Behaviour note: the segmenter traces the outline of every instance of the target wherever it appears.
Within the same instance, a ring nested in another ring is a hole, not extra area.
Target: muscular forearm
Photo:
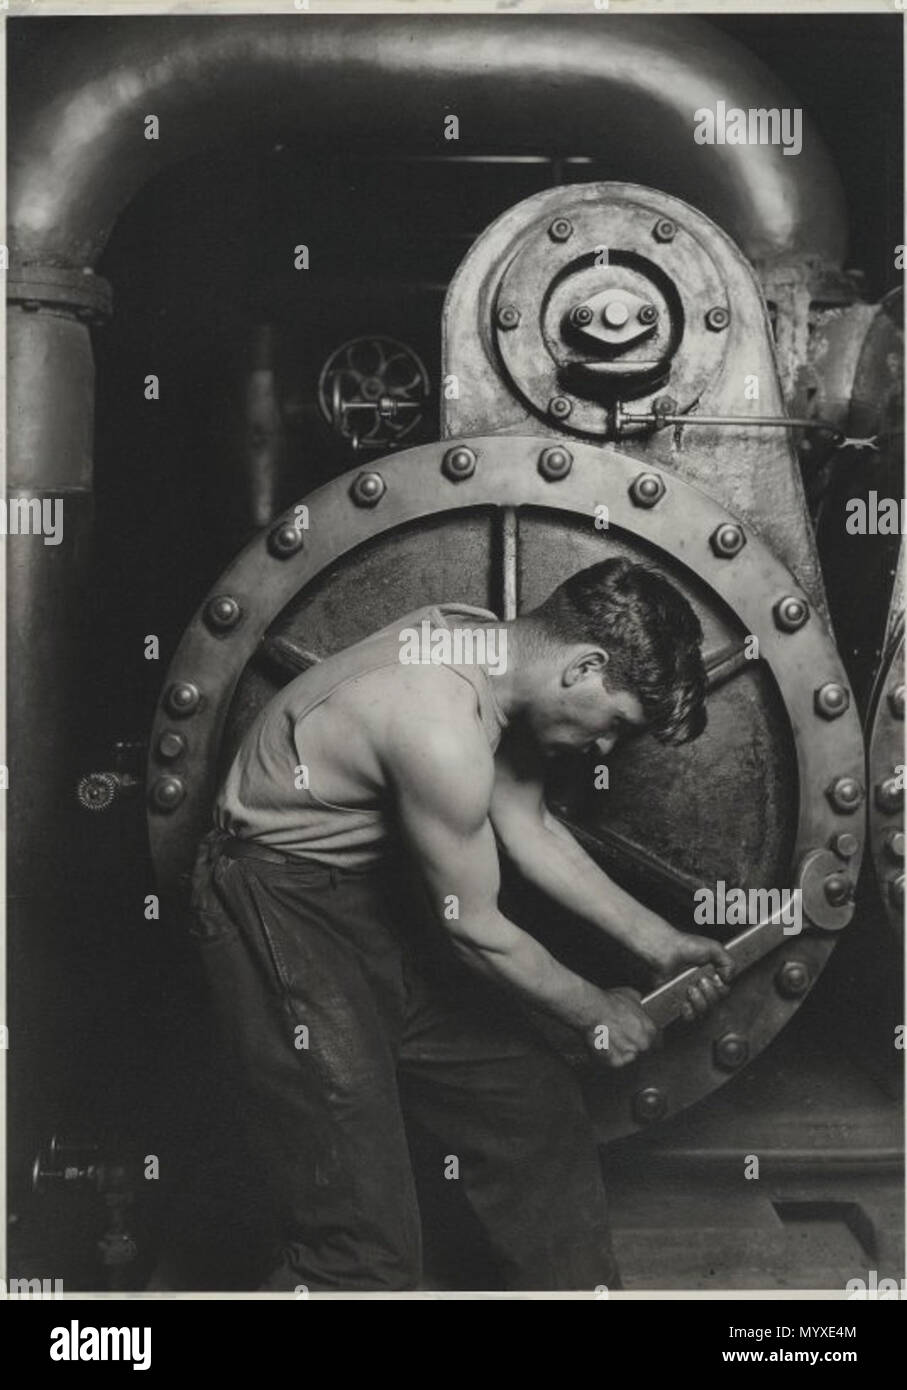
[[[498,912],[473,921],[452,935],[458,952],[468,965],[480,975],[522,998],[525,1002],[550,1014],[573,1028],[585,1032],[603,1022],[607,1002],[604,992],[564,967],[538,942]]]
[[[660,957],[656,948],[665,932],[666,924],[615,883],[582,848],[566,828],[552,816],[528,821],[520,825],[519,833],[505,840],[505,846],[522,874],[554,900],[599,928],[651,965],[656,965]]]

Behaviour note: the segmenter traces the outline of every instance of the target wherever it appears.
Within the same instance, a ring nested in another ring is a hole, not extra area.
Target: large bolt
[[[888,829],[883,838],[884,849],[887,857],[894,862],[903,862],[905,850],[905,836],[903,831],[895,829]]]
[[[852,858],[857,853],[860,843],[856,835],[848,831],[838,832],[832,842],[832,848],[839,857],[846,859]]]
[[[850,701],[849,691],[837,682],[827,682],[817,689],[814,696],[814,706],[817,714],[828,720],[834,719],[840,716],[848,709]]]
[[[556,481],[564,478],[570,472],[573,460],[571,452],[562,446],[553,446],[543,450],[539,456],[538,467],[541,476],[548,481]]]
[[[302,529],[293,522],[285,522],[272,529],[268,539],[268,547],[271,553],[278,558],[285,559],[297,553],[303,547],[303,538]]]
[[[173,761],[184,753],[187,747],[186,740],[182,734],[171,730],[165,730],[161,735],[157,744],[157,754],[163,761]]]
[[[172,714],[181,717],[193,714],[198,708],[200,701],[200,692],[197,686],[190,682],[183,681],[172,684],[166,695],[165,702],[168,709]]]
[[[237,624],[241,615],[240,607],[237,601],[229,595],[219,595],[212,598],[205,607],[205,620],[210,629],[220,632],[230,630]]]
[[[835,780],[828,792],[829,799],[836,810],[845,814],[850,814],[856,811],[862,803],[864,794],[863,789],[858,781],[850,776],[841,776]]]
[[[521,320],[521,315],[519,309],[515,306],[511,304],[504,304],[498,307],[496,315],[496,320],[498,328],[505,331],[510,331],[518,326]]]
[[[646,304],[639,309],[637,317],[639,322],[644,325],[650,325],[655,323],[658,318],[658,310],[654,305]]]
[[[574,307],[570,315],[570,321],[575,327],[582,328],[586,327],[592,322],[594,315],[592,309],[587,305],[581,304]]]
[[[573,224],[565,217],[557,217],[551,223],[548,230],[551,240],[560,243],[567,241],[571,236],[573,232]]]
[[[853,887],[850,879],[845,873],[833,873],[826,877],[824,883],[824,889],[826,900],[833,906],[842,906],[852,899]]]
[[[893,776],[885,779],[877,785],[875,792],[876,805],[884,814],[894,814],[901,809],[904,803],[904,789],[897,778]]]
[[[172,811],[181,804],[185,797],[186,789],[184,782],[178,776],[166,775],[156,779],[151,788],[151,802],[156,809],[166,812]]]
[[[663,218],[657,221],[653,228],[653,235],[656,241],[663,243],[667,243],[673,240],[677,231],[676,225],[671,219]]]
[[[382,476],[377,472],[371,471],[360,473],[353,482],[349,490],[350,496],[355,505],[362,507],[373,507],[380,501],[386,490],[386,485]]]
[[[658,475],[651,473],[640,473],[630,486],[629,491],[632,502],[637,506],[645,508],[653,508],[665,494],[666,489],[663,481]]]
[[[637,1092],[633,1099],[633,1113],[636,1120],[642,1124],[652,1123],[662,1118],[667,1113],[667,1095],[657,1087],[649,1087]]]
[[[715,1065],[724,1070],[730,1071],[738,1069],[747,1062],[749,1055],[749,1042],[743,1035],[735,1033],[727,1033],[714,1042],[713,1053]]]
[[[714,306],[708,310],[705,316],[705,323],[708,330],[714,332],[719,332],[724,330],[728,327],[730,320],[730,313],[724,306]]]
[[[572,402],[568,397],[561,395],[556,395],[550,399],[548,406],[548,411],[551,416],[556,419],[561,420],[568,418],[572,411]]]
[[[613,300],[605,304],[601,315],[606,325],[615,329],[623,327],[629,319],[629,309],[623,301]]]
[[[809,974],[807,966],[803,962],[796,960],[789,960],[778,971],[775,976],[775,983],[779,993],[785,998],[795,998],[804,994],[809,986]]]
[[[889,706],[894,717],[901,720],[904,720],[905,700],[905,688],[904,684],[899,684],[895,689],[889,692],[888,697]]]
[[[904,904],[904,874],[902,873],[889,881],[888,888],[890,901],[895,908],[902,909]]]
[[[809,617],[809,607],[805,600],[795,596],[785,596],[774,605],[773,614],[776,626],[781,630],[787,632],[793,632],[803,627]]]
[[[710,545],[715,555],[720,558],[732,558],[737,555],[744,546],[746,538],[741,527],[732,523],[723,523],[713,533],[710,538]]]
[[[477,459],[473,450],[466,446],[457,446],[448,450],[445,454],[442,461],[442,472],[450,481],[457,482],[471,477],[475,471]]]
[[[656,398],[653,402],[653,412],[657,417],[671,416],[676,414],[677,410],[677,403],[675,399],[669,396],[662,396]]]

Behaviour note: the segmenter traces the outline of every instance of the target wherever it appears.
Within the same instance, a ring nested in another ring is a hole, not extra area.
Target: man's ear
[[[607,652],[600,648],[579,649],[571,661],[564,669],[562,675],[562,685],[569,688],[590,674],[602,675],[609,661],[609,656]]]

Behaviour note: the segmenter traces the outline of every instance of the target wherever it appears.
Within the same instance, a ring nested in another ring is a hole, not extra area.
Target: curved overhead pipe
[[[153,174],[213,142],[220,145],[247,128],[297,132],[314,141],[342,138],[408,150],[439,148],[444,114],[458,115],[463,149],[601,156],[608,177],[659,188],[697,206],[727,231],[751,260],[764,264],[797,256],[839,266],[845,247],[843,195],[835,169],[815,128],[804,120],[802,153],[786,157],[780,146],[696,145],[693,112],[719,102],[745,109],[791,106],[795,102],[768,70],[743,48],[699,20],[624,16],[530,16],[293,16],[182,17],[81,20],[39,55],[22,105],[17,82],[10,120],[9,225],[17,263],[88,267],[95,263],[121,209]],[[144,139],[144,117],[153,113],[160,121],[160,139]]]

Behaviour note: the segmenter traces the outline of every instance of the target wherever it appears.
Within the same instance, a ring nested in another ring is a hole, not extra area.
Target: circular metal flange
[[[670,365],[670,384],[679,412],[689,410],[721,366],[729,334],[707,329],[706,314],[724,316],[723,327],[731,323],[724,282],[708,249],[689,226],[659,218],[655,201],[638,198],[609,201],[607,206],[567,203],[562,221],[573,228],[565,239],[552,238],[549,221],[533,227],[504,271],[496,291],[493,329],[501,358],[516,392],[541,416],[552,416],[552,401],[565,402],[556,418],[571,433],[602,437],[607,431],[607,405],[613,397],[634,402],[634,410],[651,406]],[[598,251],[604,244],[608,251],[607,264],[599,264]],[[650,427],[632,424],[625,433],[641,432]],[[504,326],[499,321],[502,309],[509,310]],[[657,232],[671,226],[669,237]]]
[[[720,526],[740,523],[715,500],[676,474],[666,476],[626,452],[573,441],[571,471],[553,487],[539,472],[538,459],[550,438],[500,435],[451,439],[381,459],[385,496],[377,509],[356,506],[349,493],[356,471],[339,476],[306,498],[310,521],[305,548],[283,560],[269,553],[266,531],[254,539],[219,578],[193,618],[174,656],[151,734],[148,786],[173,769],[164,735],[174,732],[166,692],[182,686],[202,692],[178,768],[184,796],[164,795],[165,807],[149,806],[150,845],[162,888],[179,889],[193,860],[197,841],[209,828],[226,716],[242,673],[277,616],[303,590],[365,543],[413,524],[457,512],[506,508],[549,513],[552,508],[586,520],[594,535],[596,510],[603,502],[609,507],[609,534],[624,533],[663,553],[670,567],[685,569],[759,641],[760,654],[781,693],[792,734],[799,799],[789,867],[791,889],[806,858],[855,830],[852,809],[840,809],[827,794],[832,784],[849,782],[862,789],[865,772],[861,727],[852,706],[830,722],[814,709],[814,688],[847,680],[832,639],[790,573],[750,526],[746,544],[732,562],[715,555],[708,539]],[[727,1034],[745,1040],[748,1058],[756,1057],[790,1017],[824,965],[836,939],[834,933],[808,925],[742,974],[710,1016],[690,1024],[671,1025],[664,1049],[616,1072],[591,1066],[583,1072],[589,1106],[603,1140],[680,1111],[734,1074],[716,1064],[716,1046]],[[452,487],[437,486],[444,454],[462,446],[489,463]],[[227,634],[211,632],[205,617],[209,599],[227,593],[240,605],[244,620]],[[632,486],[643,468],[668,483],[657,507],[641,509],[632,499]],[[850,914],[851,904],[830,902],[823,888],[821,897],[810,898],[819,925],[837,925]],[[774,611],[780,600],[799,599],[807,616],[794,632],[778,627]],[[856,880],[861,846],[850,857],[813,870],[823,882],[839,871]],[[655,1092],[658,1104],[637,1098]],[[282,519],[289,524],[296,512],[292,506]]]
[[[870,702],[869,733],[867,754],[868,822],[870,849],[876,880],[888,920],[901,933],[904,925],[903,891],[904,797],[904,640],[903,633],[891,648],[882,664]]]
[[[41,265],[29,265],[24,274],[12,269],[7,278],[7,300],[28,312],[49,312],[97,326],[107,321],[112,314],[112,290],[109,282],[87,268],[83,270]]]

